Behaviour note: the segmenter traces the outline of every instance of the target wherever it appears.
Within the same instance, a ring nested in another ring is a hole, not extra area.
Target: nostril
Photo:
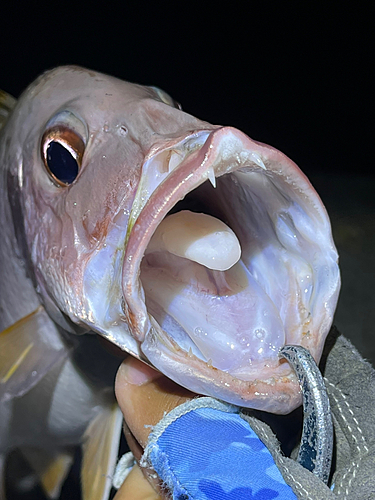
[[[127,126],[126,128],[124,125],[121,125],[118,129],[118,131],[119,135],[124,137],[127,136],[128,132]]]

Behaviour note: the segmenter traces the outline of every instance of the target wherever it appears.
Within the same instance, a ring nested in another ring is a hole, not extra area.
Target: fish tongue
[[[210,269],[223,271],[229,269],[240,259],[241,253],[241,249],[239,241],[233,231],[221,221],[209,215],[201,213],[196,213],[185,210],[169,216],[164,219],[158,227],[151,240],[145,254],[160,251],[167,251],[172,254],[181,257],[194,261]]]
[[[225,224],[211,216],[184,211],[169,216],[161,223],[150,242],[141,266],[141,279],[148,309],[166,332],[177,340],[182,348],[189,351],[192,343],[206,360],[211,360],[214,367],[232,372],[246,371],[253,362],[264,359],[277,358],[277,350],[282,346],[285,337],[283,327],[278,313],[273,303],[254,278],[240,261],[241,248],[236,236]],[[185,332],[186,341],[184,341],[180,331]]]

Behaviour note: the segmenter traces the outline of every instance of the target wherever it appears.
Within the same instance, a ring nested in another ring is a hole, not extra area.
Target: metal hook
[[[328,483],[331,468],[333,444],[333,427],[330,406],[327,392],[322,375],[319,369],[309,351],[301,346],[287,345],[280,349],[279,355],[287,359],[297,375],[303,396],[303,405],[304,417],[302,437],[297,460],[302,466],[309,470],[321,479],[324,483]]]

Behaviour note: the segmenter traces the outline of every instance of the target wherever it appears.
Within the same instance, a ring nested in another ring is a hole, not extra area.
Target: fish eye
[[[47,172],[56,185],[61,186],[67,186],[73,183],[77,177],[81,168],[83,154],[85,149],[85,143],[82,137],[85,133],[84,127],[81,121],[70,112],[65,111],[55,116],[48,124],[41,141],[41,155]]]
[[[82,139],[73,131],[65,129],[60,126],[46,132],[43,137],[41,146],[42,150],[42,157],[47,171],[53,180],[60,186],[66,186],[72,184],[78,175],[81,167],[83,153],[85,145]]]

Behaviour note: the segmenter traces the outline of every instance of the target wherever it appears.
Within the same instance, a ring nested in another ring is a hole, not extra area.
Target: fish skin
[[[6,291],[0,297],[0,332],[43,305],[52,320],[51,328],[60,335],[83,339],[82,334],[94,331],[122,348],[151,363],[177,382],[195,391],[242,405],[285,414],[301,404],[298,383],[288,365],[274,360],[271,367],[264,366],[251,380],[241,380],[185,352],[172,340],[167,338],[156,321],[147,314],[139,284],[140,263],[147,244],[164,215],[186,194],[209,177],[209,168],[215,168],[216,179],[235,168],[247,166],[256,177],[260,191],[271,180],[286,192],[286,210],[296,200],[301,212],[310,216],[312,230],[306,222],[306,239],[323,259],[314,261],[318,278],[315,288],[320,290],[322,306],[316,305],[317,314],[312,315],[312,328],[300,338],[302,331],[293,324],[288,340],[308,347],[318,361],[333,317],[340,284],[336,251],[331,236],[329,220],[321,201],[306,178],[294,163],[277,150],[252,140],[235,129],[208,124],[174,107],[168,96],[153,88],[132,84],[92,71],[76,67],[61,67],[41,75],[20,97],[0,136],[1,183],[0,187],[1,231],[5,236],[0,245],[0,280]],[[40,157],[40,141],[47,123],[56,113],[69,109],[83,125],[86,145],[82,166],[77,181],[67,188],[57,187],[48,176]],[[82,391],[87,393],[86,403],[67,416],[54,444],[80,442],[84,428],[94,416],[95,408],[107,406],[107,392],[84,377]],[[150,187],[151,179],[143,174],[148,167],[153,173],[155,158],[172,152],[186,157],[167,177],[163,184]],[[51,391],[50,378],[56,376],[53,370],[16,404],[35,406],[34,393]],[[70,353],[65,362],[68,384],[73,384],[80,371]],[[4,417],[9,424],[17,417],[11,400],[4,407]],[[79,413],[86,416],[66,442],[65,434]],[[275,214],[284,201],[268,200],[270,212]],[[60,393],[55,411],[64,413],[64,392]],[[223,183],[215,189],[225,198],[229,188]],[[144,201],[140,191],[145,182]],[[39,433],[29,427],[27,433]]]

